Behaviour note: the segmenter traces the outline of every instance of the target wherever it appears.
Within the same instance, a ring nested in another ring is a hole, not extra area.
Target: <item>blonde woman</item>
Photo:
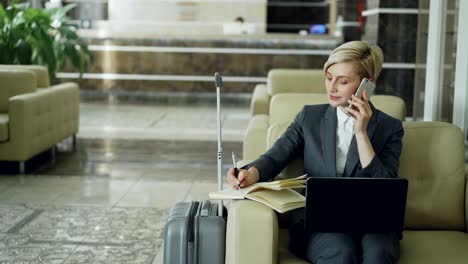
[[[227,181],[234,189],[238,186],[245,187],[259,181],[267,181],[279,174],[293,157],[299,155],[304,157],[304,172],[313,177],[397,177],[402,144],[403,130],[401,121],[391,117],[375,108],[368,100],[368,95],[364,93],[361,99],[354,95],[363,77],[376,82],[383,64],[383,55],[380,48],[363,41],[353,41],[341,45],[332,52],[324,66],[324,73],[326,77],[326,87],[329,103],[325,105],[307,105],[300,111],[286,131],[267,152],[239,172],[238,179],[234,175],[234,170],[230,169],[227,174]],[[303,214],[298,210],[292,213],[292,224],[290,228],[291,250],[296,254],[315,264],[335,263],[397,263],[399,256],[399,246],[400,234],[353,234],[331,233],[314,233],[308,237],[303,237]],[[359,155],[355,163],[345,162],[350,155]],[[350,103],[354,108],[347,108]]]

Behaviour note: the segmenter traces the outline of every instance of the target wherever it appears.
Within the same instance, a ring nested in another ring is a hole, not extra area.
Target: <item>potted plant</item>
[[[87,45],[76,33],[76,27],[66,15],[66,13],[77,5],[72,4],[62,7],[44,10],[30,8],[28,3],[19,3],[15,0],[5,9],[0,3],[0,64],[37,64],[44,65],[48,67],[51,80],[53,80],[57,71],[63,69],[68,62],[78,69],[81,77],[87,66],[93,59],[92,53],[88,50]]]

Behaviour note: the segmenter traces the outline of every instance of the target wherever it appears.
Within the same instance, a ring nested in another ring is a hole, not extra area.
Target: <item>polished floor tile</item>
[[[209,200],[208,194],[207,190],[213,190],[213,191],[217,190],[217,183],[213,181],[194,181],[192,185],[186,196],[185,201],[198,201]]]
[[[0,199],[2,203],[9,204],[26,204],[32,201],[36,203],[44,204],[48,204],[54,201],[58,197],[60,196],[63,191],[56,189],[52,192],[50,187],[38,186],[12,186],[0,195]]]
[[[109,105],[83,103],[81,107],[80,124],[76,151],[72,151],[70,138],[59,144],[55,163],[33,164],[32,173],[25,175],[0,175],[0,263],[98,263],[107,264],[122,263],[163,264],[163,239],[165,222],[171,208],[179,201],[206,200],[209,192],[217,189],[217,159],[216,108],[203,106],[190,108],[184,107]],[[231,164],[231,152],[235,152],[241,159],[242,146],[241,139],[248,120],[248,108],[231,108],[223,111],[224,140],[223,145],[223,160],[225,171]]]
[[[178,140],[207,140],[216,141],[217,137],[217,116],[216,107],[208,106],[186,107],[180,106],[176,107],[166,106],[144,105],[104,105],[97,103],[82,103],[80,107],[81,114],[80,119],[80,128],[79,137],[86,138],[108,138],[149,139]],[[222,117],[223,137],[225,140],[241,142],[246,128],[250,119],[250,114],[248,108],[230,107],[224,107],[221,113]]]
[[[177,202],[183,201],[187,195],[192,183],[188,181],[154,181],[142,180],[133,186],[129,192],[117,204],[117,206],[132,207],[150,207],[162,209],[169,209]]]
[[[146,207],[136,208],[116,207],[111,209],[101,221],[94,228],[88,235],[85,240],[85,242],[111,243],[118,244],[132,243],[140,241],[148,241],[152,243],[158,240],[162,239],[162,234],[166,217],[167,217],[169,210],[164,210],[153,208],[144,208]]]
[[[87,264],[91,263],[98,264],[105,264],[109,263],[122,264],[150,264],[154,258],[155,250],[136,248],[136,244],[129,244],[131,245],[113,246],[102,245],[94,246],[78,246],[70,256],[65,260],[64,264]]]
[[[40,264],[46,263],[49,264],[61,264],[67,258],[68,258],[76,247],[76,245],[68,245],[52,242],[51,243],[35,241],[30,238],[30,236],[21,234],[10,234],[0,239],[0,263],[17,263]]]
[[[23,219],[25,219],[34,212],[34,209],[27,206],[21,205],[6,205],[2,203],[0,206],[0,233],[4,234],[13,230],[19,224],[20,224]]]
[[[107,215],[91,232],[85,239],[82,244],[72,253],[65,263],[151,263],[162,244],[164,224],[167,216],[167,211],[150,208],[113,208]]]
[[[21,234],[26,234],[35,240],[46,241],[50,242],[57,241],[81,242],[106,215],[110,208],[102,207],[74,207],[69,206],[65,207],[55,207],[36,209],[38,213],[37,217],[26,224],[17,232]]]
[[[90,205],[109,206],[113,206],[122,199],[125,195],[136,182],[129,180],[119,180],[115,179],[111,180],[105,179],[100,179],[96,180],[92,179],[92,180],[83,181],[78,183],[76,188],[71,189],[67,192],[64,192],[53,201],[52,204],[59,205]]]

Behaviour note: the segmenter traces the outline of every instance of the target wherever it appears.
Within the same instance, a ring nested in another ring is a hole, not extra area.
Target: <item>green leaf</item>
[[[3,6],[3,5],[0,4],[0,19],[3,20],[6,16],[6,12]]]
[[[66,17],[66,13],[70,11],[72,9],[76,7],[78,5],[75,3],[71,3],[73,4],[69,4],[63,7],[48,9],[51,11],[48,13],[52,13],[53,14],[52,17],[59,19]]]
[[[17,57],[20,64],[28,64],[26,65],[32,64],[32,51],[31,47],[27,42],[23,41],[21,41],[18,46],[17,49]]]
[[[11,64],[13,63],[13,59],[11,55],[12,55],[9,50],[7,46],[2,43],[0,43],[0,64]]]
[[[19,0],[14,0],[10,2],[10,7],[12,5],[16,5],[18,1]]]

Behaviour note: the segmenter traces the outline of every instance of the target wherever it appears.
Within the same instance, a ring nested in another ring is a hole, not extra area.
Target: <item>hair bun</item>
[[[371,55],[371,48],[368,46],[364,52],[361,57],[361,59],[365,59],[366,58],[370,55]]]

